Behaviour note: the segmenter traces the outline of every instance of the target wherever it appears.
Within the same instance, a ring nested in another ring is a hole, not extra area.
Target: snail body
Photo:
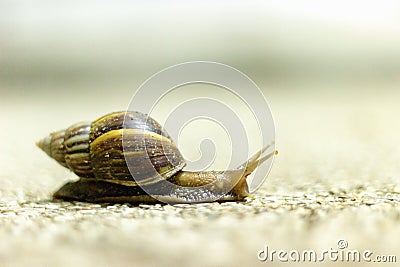
[[[185,161],[178,149],[167,132],[163,129],[159,123],[147,115],[139,112],[123,111],[106,115],[92,122],[82,122],[74,124],[66,129],[55,132],[37,142],[37,146],[63,166],[74,172],[80,179],[75,182],[70,182],[63,186],[52,196],[56,199],[73,200],[91,202],[130,203],[152,203],[162,201],[170,203],[193,203],[215,201],[241,201],[249,194],[246,178],[261,163],[272,156],[274,152],[260,158],[262,154],[268,147],[263,148],[247,161],[234,170],[222,171],[202,171],[198,172],[184,171]]]

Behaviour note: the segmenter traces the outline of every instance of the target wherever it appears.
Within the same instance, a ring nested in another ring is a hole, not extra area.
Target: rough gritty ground
[[[88,103],[76,103],[69,117],[52,102],[28,103],[14,97],[1,103],[2,139],[0,161],[0,266],[69,266],[73,265],[90,266],[156,266],[161,262],[165,265],[198,266],[237,266],[268,265],[269,261],[262,263],[257,260],[257,252],[266,246],[274,250],[313,249],[318,252],[330,249],[338,249],[338,239],[347,241],[349,249],[370,250],[376,255],[395,255],[400,262],[400,182],[398,140],[400,110],[396,101],[398,94],[393,92],[387,95],[370,94],[366,96],[333,96],[308,94],[302,98],[280,94],[272,96],[270,100],[277,124],[278,148],[280,152],[270,175],[264,186],[244,203],[217,203],[189,205],[106,205],[49,201],[52,192],[74,176],[57,165],[34,147],[34,141],[48,132],[80,119],[93,118],[105,112],[89,102],[88,114],[82,118],[79,107],[87,107]],[[119,109],[112,106],[102,107],[108,111]],[[359,265],[374,266],[371,262]],[[392,262],[384,266],[396,266]],[[54,126],[48,125],[54,119]]]

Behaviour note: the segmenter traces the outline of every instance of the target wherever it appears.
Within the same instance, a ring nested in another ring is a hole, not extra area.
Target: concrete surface
[[[83,203],[53,202],[49,200],[52,193],[66,181],[75,179],[73,174],[59,166],[34,146],[36,140],[52,130],[58,129],[79,120],[91,119],[110,111],[124,109],[128,95],[110,96],[104,91],[99,91],[95,102],[88,95],[68,103],[61,92],[50,96],[35,95],[34,90],[1,98],[0,189],[0,266],[174,266],[251,266],[270,265],[271,261],[259,262],[256,254],[266,246],[271,250],[294,250],[313,249],[318,252],[338,248],[338,240],[345,240],[351,250],[372,250],[374,255],[395,255],[400,262],[400,174],[398,141],[400,109],[397,102],[400,96],[396,90],[362,92],[362,90],[333,92],[328,90],[315,93],[311,90],[306,92],[280,91],[268,96],[276,120],[279,154],[268,179],[260,190],[243,203],[216,203],[192,205],[143,205],[136,207],[125,205],[102,205]],[[337,265],[350,266],[354,264],[337,261]],[[356,266],[376,266],[365,262]],[[325,260],[324,265],[334,264],[330,260]],[[383,266],[396,266],[393,262]],[[309,265],[297,262],[296,266]],[[275,259],[273,263],[279,265],[279,260]]]

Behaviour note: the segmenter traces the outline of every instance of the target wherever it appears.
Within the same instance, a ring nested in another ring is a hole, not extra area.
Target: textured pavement
[[[303,93],[301,98],[279,92],[270,97],[270,103],[276,119],[279,155],[265,184],[244,203],[216,203],[189,205],[141,205],[137,207],[124,204],[106,205],[50,201],[51,194],[68,180],[75,179],[73,174],[59,166],[34,146],[36,140],[48,132],[68,125],[78,118],[86,120],[116,109],[122,98],[108,99],[109,104],[101,107],[92,103],[78,102],[66,112],[50,99],[29,101],[16,97],[1,100],[1,129],[0,180],[0,266],[72,266],[156,266],[161,262],[166,265],[197,266],[259,266],[271,263],[257,260],[257,252],[267,246],[271,249],[297,250],[312,249],[318,251],[338,249],[338,240],[347,241],[348,249],[371,250],[376,255],[395,255],[400,262],[400,183],[400,153],[397,146],[400,127],[398,119],[400,112],[396,99],[400,99],[398,93],[391,91],[385,95],[370,92],[364,95]],[[373,263],[360,263],[359,266],[373,266]],[[335,262],[344,266],[351,266],[346,262]],[[300,267],[308,263],[295,263]],[[396,266],[393,262],[384,266]],[[81,113],[88,106],[86,114]],[[275,259],[274,264],[281,263]]]

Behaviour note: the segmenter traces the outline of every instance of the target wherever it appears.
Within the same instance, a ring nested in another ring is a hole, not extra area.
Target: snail
[[[82,201],[88,202],[129,203],[153,203],[157,202],[178,203],[195,203],[215,201],[242,201],[249,193],[246,177],[254,171],[258,166],[276,153],[275,151],[262,157],[261,156],[272,144],[263,148],[248,160],[233,170],[221,171],[188,171],[182,170],[186,164],[184,159],[171,138],[161,125],[149,116],[140,112],[122,111],[108,114],[92,122],[83,122],[77,123],[64,130],[54,132],[37,142],[37,146],[63,166],[73,171],[80,179],[74,182],[69,182],[52,195],[54,199]]]

